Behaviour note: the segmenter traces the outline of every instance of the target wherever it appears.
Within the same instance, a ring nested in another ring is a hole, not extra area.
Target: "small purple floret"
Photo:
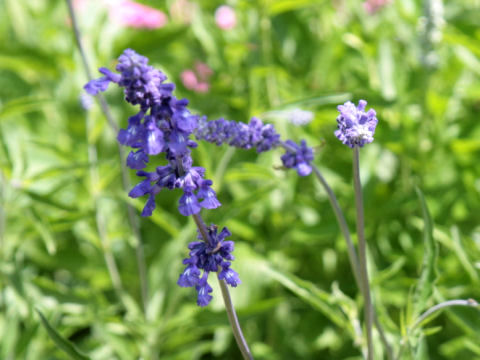
[[[219,272],[219,276],[220,280],[225,280],[228,285],[235,287],[241,283],[238,273],[230,268],[232,259],[234,260],[232,253],[234,249],[234,243],[231,241],[225,241],[225,238],[232,235],[226,227],[219,234],[217,226],[212,225],[207,228],[208,235],[208,239],[202,239],[201,234],[198,238],[205,241],[194,241],[189,244],[190,253],[188,258],[183,260],[183,264],[188,265],[179,277],[177,284],[183,287],[195,287],[198,294],[197,303],[200,307],[208,305],[212,298],[210,294],[212,290],[207,281],[210,272]],[[200,270],[203,270],[203,275],[201,276]]]
[[[352,148],[356,146],[363,147],[365,144],[373,142],[374,138],[373,138],[378,121],[377,119],[375,110],[371,109],[366,113],[365,110],[367,103],[365,100],[360,100],[357,108],[352,102],[348,101],[343,105],[338,105],[338,110],[340,114],[337,118],[338,128],[335,132],[335,136],[344,144]]]
[[[285,143],[286,153],[281,157],[283,164],[286,168],[295,168],[300,176],[306,176],[310,174],[312,170],[310,163],[314,160],[313,150],[309,147],[307,145],[305,140],[302,140],[300,146],[291,140],[287,140]]]

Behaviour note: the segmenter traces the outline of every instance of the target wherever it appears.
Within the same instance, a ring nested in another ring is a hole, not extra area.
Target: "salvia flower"
[[[140,170],[136,174],[144,179],[130,191],[129,196],[134,198],[149,195],[141,216],[151,216],[155,206],[155,196],[163,189],[181,188],[184,192],[179,201],[179,212],[185,216],[196,214],[203,208],[211,209],[220,206],[214,190],[211,188],[212,182],[204,179],[205,169],[192,166],[191,150],[198,144],[189,138],[198,125],[198,118],[187,109],[188,102],[185,98],[180,100],[173,96],[174,84],[165,83],[167,77],[160,71],[148,65],[148,59],[127,48],[119,58],[115,73],[105,68],[100,68],[103,77],[89,82],[84,88],[89,94],[93,95],[106,90],[111,82],[123,87],[126,101],[134,105],[139,105],[140,111],[129,119],[127,128],[119,131],[117,138],[121,144],[133,148],[127,158],[127,164],[131,169]],[[155,171],[149,172],[143,170],[149,162],[149,156],[163,153],[168,165],[156,167]]]
[[[203,140],[220,145],[225,143],[231,146],[247,149],[254,148],[259,152],[267,151],[279,145],[280,143],[280,136],[271,124],[265,124],[259,119],[253,116],[249,124],[221,119],[209,121],[204,117],[199,120],[195,135],[198,140]]]
[[[141,216],[151,216],[155,208],[155,196],[164,189],[183,189],[183,194],[179,200],[178,210],[182,215],[187,216],[198,214],[202,208],[209,209],[221,206],[212,187],[212,181],[204,178],[205,168],[194,166],[190,150],[198,145],[190,137],[198,126],[198,117],[191,114],[187,108],[188,102],[185,98],[180,100],[173,96],[174,84],[165,83],[166,76],[161,72],[148,65],[148,59],[127,48],[119,58],[119,62],[116,68],[118,74],[104,68],[99,69],[103,77],[89,82],[84,88],[89,94],[94,95],[101,91],[105,91],[112,82],[124,88],[125,100],[131,104],[140,106],[139,112],[129,118],[128,127],[119,131],[117,138],[121,144],[133,148],[127,158],[127,164],[130,168],[138,170],[137,175],[143,179],[128,194],[133,198],[149,195]],[[181,287],[195,287],[198,294],[197,305],[202,306],[208,305],[212,298],[212,288],[208,283],[209,272],[218,272],[218,277],[231,286],[237,286],[240,282],[238,274],[230,268],[234,246],[232,241],[223,241],[232,234],[225,227],[218,235],[216,226],[212,225],[206,229],[205,239],[199,235],[200,240],[189,244],[190,256],[182,262],[187,266],[177,282]],[[166,165],[156,167],[154,171],[144,171],[151,155],[165,154]],[[262,128],[258,122],[254,124],[256,131],[262,133]],[[254,141],[259,144],[263,140],[257,136]]]
[[[179,277],[177,284],[182,287],[195,287],[198,294],[197,303],[200,307],[208,305],[212,298],[211,293],[212,289],[208,283],[208,277],[210,272],[218,272],[220,280],[223,280],[232,287],[236,287],[241,282],[237,273],[229,267],[234,259],[232,253],[234,249],[234,245],[233,241],[225,241],[225,237],[232,236],[230,232],[225,226],[219,234],[217,225],[212,225],[207,228],[208,238],[205,239],[199,234],[198,238],[204,241],[191,242],[188,246],[190,250],[189,257],[183,260],[183,264],[187,266]]]
[[[279,135],[272,124],[264,124],[259,118],[253,117],[249,123],[238,122],[226,120],[222,118],[217,120],[209,121],[205,118],[201,118],[195,131],[196,140],[202,140],[213,143],[217,145],[227,144],[231,146],[246,149],[255,148],[258,153],[268,151],[276,147],[281,146],[288,151],[281,157],[283,164],[286,168],[295,168],[300,176],[306,176],[310,174],[312,170],[310,163],[313,161],[313,150],[307,146],[305,140],[302,140],[300,146],[291,140],[282,143]]]
[[[341,113],[337,118],[338,128],[335,132],[335,136],[344,144],[352,148],[356,146],[363,147],[365,144],[373,142],[374,138],[375,129],[378,122],[375,110],[371,109],[366,113],[365,110],[367,103],[365,100],[360,100],[357,108],[352,102],[348,101],[343,105],[339,105],[337,110]]]

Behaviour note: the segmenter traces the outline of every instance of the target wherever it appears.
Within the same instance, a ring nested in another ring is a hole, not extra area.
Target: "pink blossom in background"
[[[392,1],[390,0],[368,0],[364,2],[363,5],[365,9],[369,14],[373,14],[380,10],[383,7],[387,5]]]
[[[136,28],[141,28],[154,29],[163,27],[167,22],[167,16],[162,11],[128,0],[123,0],[119,2],[110,2],[109,15],[116,21],[125,26]]]
[[[205,82],[199,82],[194,90],[195,91],[199,93],[205,93],[209,91],[209,84]]]
[[[181,78],[182,82],[185,87],[186,88],[190,90],[195,90],[196,86],[198,85],[198,81],[196,75],[193,70],[188,69],[188,70],[183,71],[181,74]]]
[[[87,8],[87,4],[88,0],[73,0],[73,6],[74,10],[81,12],[84,12]]]
[[[210,85],[208,81],[210,77],[213,73],[213,71],[207,64],[200,62],[196,62],[194,66],[195,70],[189,69],[183,71],[180,76],[183,84],[187,89],[192,90],[198,93],[205,93],[209,91]]]
[[[199,77],[202,81],[207,81],[209,77],[213,74],[213,70],[206,64],[198,61],[195,64],[195,70]]]
[[[218,27],[224,30],[229,30],[235,27],[237,22],[236,16],[235,12],[233,8],[227,5],[223,5],[219,7],[218,7],[215,12],[215,21]]]

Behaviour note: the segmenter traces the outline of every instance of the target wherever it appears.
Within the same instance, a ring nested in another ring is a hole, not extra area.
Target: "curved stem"
[[[342,211],[337,200],[335,195],[318,168],[314,165],[312,165],[313,172],[324,188],[327,193],[328,197],[341,231],[347,243],[347,247],[351,268],[352,268],[355,280],[361,291],[363,294],[363,289],[362,284],[359,278],[359,266],[358,257],[356,252],[355,247],[351,238],[349,229]]]
[[[480,304],[476,300],[472,299],[463,300],[462,298],[457,300],[451,300],[440,303],[432,307],[426,311],[421,315],[418,318],[412,326],[407,330],[406,335],[407,340],[410,333],[416,328],[424,321],[430,316],[436,312],[449,307],[459,306],[480,308]],[[403,350],[403,344],[402,344],[397,355],[396,359],[399,360],[402,354]]]
[[[351,237],[349,229],[343,213],[336,197],[333,191],[322,174],[320,170],[316,165],[312,164],[312,168],[315,175],[326,192],[341,231],[347,243],[348,256],[356,283],[363,296],[364,292],[363,285],[359,278],[359,273],[360,273],[357,253]],[[388,359],[393,360],[394,358],[393,350],[386,337],[385,332],[375,313],[374,314],[374,323],[380,335],[381,340],[386,350]]]
[[[367,264],[366,243],[364,231],[364,222],[363,199],[359,168],[359,149],[356,145],[353,150],[353,172],[355,195],[355,199],[357,218],[357,232],[359,252],[360,277],[364,291],[364,308],[367,338],[368,356],[367,355],[368,360],[374,360],[374,352],[372,334],[373,312],[369,283]]]
[[[247,360],[253,360],[253,357],[246,341],[239,323],[233,303],[230,295],[229,290],[224,280],[222,280],[218,277],[219,273],[217,271],[217,277],[221,290],[227,314],[233,333],[235,339],[244,359]],[[202,237],[205,242],[208,242],[208,235],[206,227],[204,222],[200,214],[194,214],[192,216]]]
[[[140,282],[142,302],[144,313],[146,313],[148,305],[148,286],[146,265],[144,251],[138,221],[133,207],[127,203],[127,215],[130,227],[131,227],[135,241],[135,247],[137,264]],[[86,76],[89,81],[93,79],[88,61],[82,43],[79,30],[71,0],[66,0],[71,21],[77,47],[81,56],[84,69]],[[95,97],[99,100],[102,111],[109,125],[116,134],[118,131],[118,127],[114,120],[107,103],[101,92]],[[117,143],[121,166],[121,173],[123,189],[127,192],[130,190],[131,186],[126,166],[123,160],[125,157],[125,153],[122,147]]]

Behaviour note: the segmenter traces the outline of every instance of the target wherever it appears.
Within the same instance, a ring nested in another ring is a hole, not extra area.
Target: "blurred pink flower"
[[[227,5],[223,5],[219,7],[218,7],[215,12],[215,21],[218,27],[224,30],[229,30],[235,27],[237,22],[236,16],[235,12],[233,8]]]
[[[193,70],[188,69],[188,70],[183,71],[181,74],[181,78],[182,82],[185,87],[186,88],[190,90],[195,90],[198,84],[198,81],[196,75]]]
[[[195,91],[199,93],[205,93],[209,91],[209,84],[205,82],[199,82],[194,90]]]
[[[364,2],[363,5],[365,9],[369,14],[373,14],[380,10],[381,8],[385,6],[391,2],[391,0],[368,0]]]
[[[187,89],[192,90],[199,93],[205,93],[209,91],[210,85],[208,81],[210,77],[213,73],[213,71],[207,64],[200,62],[196,62],[194,66],[195,70],[187,69],[182,72],[180,76],[183,84]]]
[[[167,16],[162,11],[128,0],[123,0],[119,2],[110,3],[109,14],[112,18],[121,24],[129,27],[138,28],[154,29],[163,27],[167,22]]]
[[[77,12],[82,12],[86,10],[87,6],[87,4],[88,0],[73,0],[73,6],[74,10],[79,11]]]
[[[202,81],[207,81],[209,77],[213,74],[213,71],[207,64],[200,62],[197,61],[195,64],[195,70],[199,77]]]

